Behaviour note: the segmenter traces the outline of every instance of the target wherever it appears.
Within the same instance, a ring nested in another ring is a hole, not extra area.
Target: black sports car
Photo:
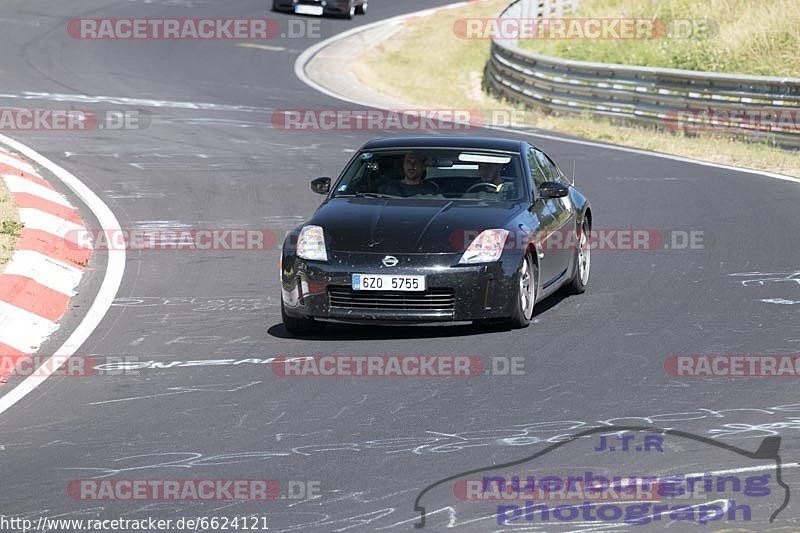
[[[368,0],[273,0],[272,7],[273,11],[293,12],[297,14],[308,15],[330,15],[351,18],[357,14],[366,14],[368,4]]]
[[[558,166],[540,150],[526,142],[488,138],[430,136],[371,140],[356,153],[337,180],[326,177],[311,181],[311,190],[328,196],[310,220],[288,235],[282,250],[282,319],[289,333],[308,334],[330,322],[405,324],[438,322],[505,321],[513,327],[525,327],[531,319],[535,303],[560,288],[576,293],[583,292],[589,280],[591,212],[588,200],[572,186]]]

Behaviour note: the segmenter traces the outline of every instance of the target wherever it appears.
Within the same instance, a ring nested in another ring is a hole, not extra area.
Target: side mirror
[[[549,199],[566,197],[569,193],[569,188],[562,184],[555,182],[543,182],[539,189],[539,194],[541,198]]]
[[[331,182],[332,181],[330,177],[318,177],[320,178],[313,179],[310,184],[310,187],[313,192],[320,194],[327,194],[330,192]]]

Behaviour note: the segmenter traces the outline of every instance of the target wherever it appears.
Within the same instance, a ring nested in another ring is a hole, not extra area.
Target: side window
[[[562,171],[549,157],[545,155],[553,177],[553,181],[557,181],[564,185],[570,185],[570,182]]]
[[[554,168],[548,157],[544,153],[540,151],[535,149],[535,154],[540,166],[542,169],[545,177],[545,181],[557,181],[557,172]]]
[[[548,165],[542,163],[543,159],[543,154],[534,148],[530,148],[528,154],[528,159],[535,190],[538,191],[541,184],[550,180],[549,175],[550,171]]]

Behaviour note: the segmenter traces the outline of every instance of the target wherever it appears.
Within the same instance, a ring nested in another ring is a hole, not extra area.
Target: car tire
[[[524,256],[516,277],[515,303],[513,312],[508,322],[511,327],[515,329],[524,328],[528,326],[532,318],[537,296],[538,268],[532,253],[528,252]]]
[[[363,0],[363,1],[360,5],[356,7],[355,12],[356,14],[361,15],[366,15],[368,4],[368,0]]]
[[[284,326],[289,333],[295,335],[311,335],[319,333],[325,329],[326,323],[317,321],[312,318],[302,317],[293,317],[286,314],[283,302],[281,299],[281,316]]]
[[[590,232],[590,227],[588,221],[584,220],[582,224],[578,242],[573,261],[573,277],[568,284],[565,285],[565,291],[569,294],[581,294],[585,292],[589,279],[591,264],[591,243],[589,242]]]
[[[277,2],[274,0],[273,0],[272,5],[272,12],[279,12],[279,10],[277,6]]]
[[[356,12],[356,8],[355,5],[354,0],[351,0],[350,4],[349,2],[348,11],[342,16],[346,19],[352,19]]]

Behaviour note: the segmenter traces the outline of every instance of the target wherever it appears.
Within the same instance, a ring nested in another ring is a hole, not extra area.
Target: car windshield
[[[435,199],[448,199],[470,201],[518,201],[523,199],[526,192],[521,164],[518,156],[514,154],[461,149],[416,149],[412,150],[369,151],[358,154],[335,187],[334,197],[357,197]]]

